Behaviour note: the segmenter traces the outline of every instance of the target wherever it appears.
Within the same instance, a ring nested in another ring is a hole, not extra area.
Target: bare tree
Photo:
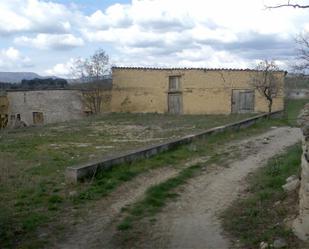
[[[287,3],[271,6],[266,6],[267,9],[272,9],[285,7],[300,8],[300,9],[309,8],[309,5],[303,4],[291,3],[291,1],[290,0],[286,2]]]
[[[92,114],[97,114],[101,113],[102,109],[102,104],[105,99],[109,97],[106,93],[106,88],[103,82],[106,77],[110,74],[109,57],[104,50],[100,49],[94,53],[91,57],[84,60],[79,58],[75,60],[71,69],[72,71],[72,75],[81,83],[83,100],[86,107],[90,112]]]
[[[275,63],[276,62],[272,61],[264,60],[257,65],[254,72],[251,75],[250,83],[254,88],[258,90],[261,95],[267,100],[268,104],[268,110],[269,114],[271,113],[272,109],[273,101],[280,93],[283,89],[283,84],[282,86],[281,80],[278,74],[279,68]]]
[[[74,59],[72,63],[71,68],[70,67],[71,74],[75,82],[78,83],[85,82],[86,80],[85,64],[85,60],[79,57],[79,58]]]
[[[298,49],[298,53],[297,58],[298,62],[297,64],[293,66],[294,70],[295,70],[299,72],[301,71],[305,71],[309,69],[309,38],[308,31],[307,33],[301,34],[296,38],[296,43],[298,46],[297,51]],[[290,7],[304,9],[309,8],[309,4],[303,4],[293,3],[289,0],[285,2],[287,3],[271,6],[266,6],[267,9],[272,9],[286,7]]]
[[[85,60],[84,65],[85,70],[87,74],[88,79],[92,82],[98,81],[100,80],[109,73],[110,69],[109,64],[109,57],[105,52],[104,50],[100,49],[99,49],[88,59]]]
[[[297,50],[297,55],[296,57],[297,61],[295,66],[293,66],[296,71],[301,72],[305,72],[309,70],[309,34],[307,33],[303,33],[305,34],[301,34],[296,38]]]

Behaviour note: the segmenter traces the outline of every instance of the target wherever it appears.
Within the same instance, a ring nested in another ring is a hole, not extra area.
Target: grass
[[[286,112],[288,123],[291,126],[297,126],[297,116],[298,116],[300,111],[306,103],[309,103],[309,99],[301,99],[297,100],[291,100],[287,101],[286,108]]]
[[[209,137],[205,140],[198,140],[188,145],[181,146],[173,150],[161,153],[148,159],[135,162],[131,164],[125,164],[118,167],[114,167],[109,170],[99,173],[91,184],[86,183],[83,185],[79,185],[79,195],[74,199],[75,203],[83,202],[89,200],[94,200],[99,199],[107,195],[123,182],[128,181],[140,174],[148,170],[166,166],[171,167],[181,168],[184,163],[189,160],[196,157],[207,156],[212,157],[207,161],[219,161],[223,155],[216,149],[228,141],[239,139],[261,133],[273,126],[286,125],[286,121],[281,119],[273,119],[271,120],[264,120],[257,123],[246,129],[235,131],[228,131],[216,134]],[[83,188],[86,184],[87,188]]]
[[[290,229],[286,228],[284,224],[284,219],[291,213],[291,209],[296,203],[295,198],[297,194],[293,194],[294,199],[291,201],[288,195],[283,190],[281,186],[285,184],[286,178],[294,174],[298,174],[300,169],[300,160],[302,151],[300,143],[289,148],[282,154],[274,157],[268,161],[267,165],[252,175],[248,177],[249,187],[247,197],[238,200],[233,203],[231,207],[226,210],[223,215],[223,221],[224,229],[230,233],[236,239],[241,241],[243,248],[259,248],[260,242],[264,241],[270,245],[276,238],[280,237],[285,238],[288,243],[288,248],[299,248],[299,243],[293,234]],[[295,208],[292,212],[294,214]]]
[[[140,201],[136,203],[130,208],[126,210],[129,213],[122,221],[118,226],[118,230],[126,230],[132,227],[133,222],[137,221],[142,218],[146,216],[152,216],[161,210],[162,207],[164,207],[167,201],[174,198],[178,196],[178,195],[175,191],[176,188],[186,183],[186,181],[194,176],[201,169],[201,165],[195,165],[188,168],[184,169],[175,177],[171,178],[164,182],[160,184],[150,187],[146,192],[144,198]]]
[[[138,164],[125,165],[100,174],[96,180],[75,186],[67,185],[64,178],[64,171],[67,166],[74,165],[94,159],[112,151],[124,150],[149,143],[159,142],[208,128],[244,118],[249,116],[237,115],[227,116],[223,115],[211,116],[179,116],[152,114],[111,114],[98,117],[72,122],[40,127],[30,127],[25,129],[0,131],[0,138],[0,248],[41,248],[46,241],[37,234],[38,228],[47,228],[49,224],[61,219],[69,209],[82,207],[85,203],[105,196],[122,183],[151,168],[166,166],[175,157],[184,158],[190,153],[184,153],[181,149],[168,156],[164,154],[158,156],[151,162],[146,161]],[[71,197],[69,193],[77,190],[77,196]]]
[[[147,170],[165,166],[177,167],[187,160],[193,157],[210,154],[214,157],[221,158],[216,152],[216,144],[261,132],[272,126],[287,125],[287,120],[266,120],[238,133],[230,132],[215,135],[203,141],[197,141],[194,146],[182,146],[175,150],[160,154],[150,159],[115,168],[99,174],[97,178],[90,182],[85,182],[76,186],[66,184],[64,178],[64,169],[68,166],[91,160],[115,149],[124,150],[132,146],[140,146],[146,143],[159,142],[158,138],[167,139],[192,133],[247,117],[239,115],[233,116],[177,116],[153,114],[146,115],[136,114],[110,114],[100,117],[87,119],[69,123],[65,123],[40,127],[6,131],[0,132],[0,248],[41,248],[48,241],[37,232],[41,229],[53,229],[52,223],[60,223],[65,216],[71,217],[71,209],[81,209],[90,203],[107,195],[124,182],[128,181]],[[78,195],[70,196],[71,191],[76,191]],[[297,107],[289,109],[295,111]],[[137,137],[140,142],[135,142]]]

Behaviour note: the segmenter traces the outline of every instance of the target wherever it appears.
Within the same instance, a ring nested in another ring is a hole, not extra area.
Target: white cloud
[[[105,13],[104,13],[100,10],[95,11],[94,13],[87,17],[88,25],[91,27],[98,29],[105,29],[111,27],[121,27],[119,28],[127,27],[131,25],[132,17],[131,19],[129,11],[130,13],[129,5],[113,4],[115,5],[113,5],[106,9]]]
[[[67,61],[68,62],[62,63],[60,63],[55,65],[51,68],[47,70],[45,70],[44,74],[51,76],[56,76],[66,78],[71,78],[72,76],[72,68],[75,61],[76,60],[72,58]]]
[[[309,30],[308,11],[287,8],[272,10],[265,10],[264,5],[272,5],[275,0],[235,0],[231,1],[225,0],[208,1],[200,0],[181,1],[177,0],[133,0],[127,4],[114,4],[105,9],[95,9],[91,14],[85,14],[78,7],[68,4],[56,3],[51,0],[0,0],[0,36],[15,43],[14,46],[27,46],[37,49],[62,49],[64,53],[73,48],[82,46],[105,47],[114,53],[110,55],[118,65],[158,65],[175,66],[240,67],[249,66],[258,59],[274,58],[281,62],[288,61],[295,52],[293,48],[293,37],[302,31]],[[67,63],[61,62],[47,71],[58,75],[67,73]],[[76,54],[87,58],[90,54]],[[84,1],[83,6],[90,4]],[[68,58],[74,56],[71,52]],[[51,67],[44,64],[45,68]],[[53,56],[52,52],[46,52]]]
[[[1,0],[0,5],[0,34],[5,35],[23,33],[21,32],[62,33],[67,33],[72,31],[72,26],[83,22],[83,15],[76,10],[72,10],[61,4],[55,3],[51,1],[27,0]]]
[[[182,64],[187,63],[191,65],[197,63],[196,53],[202,54],[207,51],[206,57],[198,63],[207,66],[234,65],[234,67],[245,65],[249,66],[251,61],[271,57],[273,51],[273,57],[290,56],[292,49],[293,37],[304,28],[308,28],[309,22],[306,13],[289,9],[271,10],[265,10],[263,1],[257,1],[237,0],[233,1],[219,0],[215,1],[193,0],[188,1],[170,0],[132,0],[131,4],[121,5],[114,5],[104,12],[97,11],[88,17],[88,24],[83,27],[81,32],[88,42],[96,42],[109,43],[123,55],[116,56],[118,63],[136,63],[140,57],[144,63],[145,58],[149,58],[148,65],[163,64],[169,61],[172,66],[180,63],[180,54],[186,54],[186,58],[181,59]],[[279,40],[282,40],[285,47],[280,46],[276,48],[272,43],[279,45]],[[163,61],[163,55],[171,59]],[[240,46],[244,46],[240,55]],[[235,59],[233,63],[227,62]],[[129,60],[124,58],[130,56]]]
[[[75,37],[74,35],[70,34],[59,34],[61,35],[53,34],[38,34],[35,38],[31,38],[24,36],[19,37],[15,38],[14,42],[17,44],[27,46],[31,46],[35,48],[42,49],[63,49],[65,50],[70,49],[76,47],[83,46],[84,42],[82,38]]]
[[[21,54],[20,51],[13,47],[8,47],[10,48],[0,50],[0,70],[4,70],[2,71],[9,70],[7,71],[15,70],[27,67],[31,67],[32,65],[30,58]]]

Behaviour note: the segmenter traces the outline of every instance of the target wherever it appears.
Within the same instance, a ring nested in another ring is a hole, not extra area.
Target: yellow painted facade
[[[0,114],[4,115],[7,114],[8,114],[9,104],[9,102],[7,96],[5,95],[1,96],[0,94]]]
[[[8,123],[8,118],[9,102],[7,96],[0,93],[0,129],[7,127]]]
[[[143,68],[127,68],[115,67],[112,69],[113,79],[113,86],[111,104],[111,112],[118,112],[149,113],[147,112],[165,113],[169,112],[168,107],[169,80],[171,76],[180,76],[180,85],[179,92],[182,96],[182,114],[227,114],[231,113],[232,107],[232,94],[233,90],[254,90],[254,112],[268,112],[267,102],[263,96],[249,83],[252,78],[252,73],[257,73],[251,70],[213,69],[165,69]],[[274,99],[272,111],[283,110],[284,106],[284,82],[285,72],[279,70],[276,75],[280,80],[282,87],[280,94]]]

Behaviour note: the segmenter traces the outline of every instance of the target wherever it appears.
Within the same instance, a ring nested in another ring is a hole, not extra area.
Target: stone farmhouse
[[[148,68],[112,67],[113,88],[103,89],[101,93],[103,97],[101,112],[159,113],[186,114],[218,114],[267,112],[267,101],[250,84],[251,74],[256,71],[251,70],[188,68]],[[91,111],[85,100],[85,96],[89,91],[77,89],[50,89],[48,90],[8,90],[0,95],[0,128],[9,127],[37,125],[74,120],[88,115]],[[274,99],[273,111],[282,110],[284,106],[284,96],[283,89],[285,72],[278,70],[277,75],[282,85],[282,90],[278,97]]]
[[[41,125],[51,123],[62,122],[79,119],[92,113],[92,112],[89,102],[85,98],[90,95],[92,90],[78,89],[46,89],[44,90],[6,90],[6,92],[0,92],[0,128],[11,127],[18,127],[36,125]],[[102,95],[102,106],[100,110],[103,112],[110,112],[110,106],[111,90],[105,88],[100,90],[100,95]]]
[[[6,94],[2,94],[2,113],[0,113],[2,120],[3,126],[9,126],[9,127],[21,125],[29,126],[30,125],[40,125],[50,123],[67,121],[81,118],[83,115],[83,107],[79,90],[72,90],[60,89],[58,90],[7,90]]]
[[[249,83],[252,78],[252,73],[258,72],[253,70],[221,69],[189,68],[145,68],[123,67],[112,67],[113,83],[111,109],[112,112],[128,112],[145,113],[150,112],[180,114],[220,114],[268,112],[267,102],[263,96]],[[273,107],[273,111],[282,110],[284,107],[284,80],[286,72],[278,71],[276,76],[279,78],[282,85],[282,90],[277,98],[274,99]]]

